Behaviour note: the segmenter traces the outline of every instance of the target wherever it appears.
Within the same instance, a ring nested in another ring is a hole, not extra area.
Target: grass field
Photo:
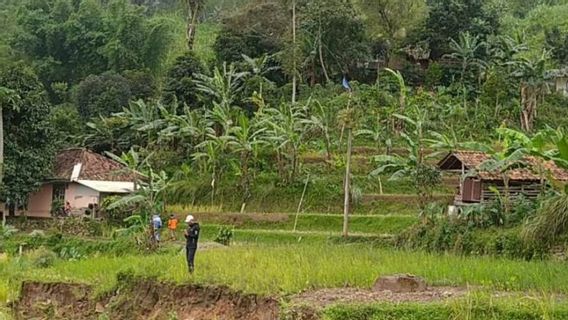
[[[568,270],[564,263],[547,261],[527,262],[485,257],[470,258],[414,252],[398,251],[360,244],[342,245],[311,244],[303,245],[233,247],[203,251],[198,254],[198,271],[193,278],[187,274],[183,252],[180,246],[179,254],[113,257],[100,256],[78,261],[59,261],[49,268],[43,269],[34,268],[26,259],[14,258],[6,259],[0,263],[0,274],[9,275],[0,280],[0,298],[4,301],[13,296],[19,282],[24,279],[48,281],[68,281],[94,284],[100,292],[111,289],[115,284],[117,272],[131,271],[136,275],[156,277],[161,280],[178,283],[191,282],[228,285],[233,288],[249,292],[267,294],[287,294],[296,293],[306,289],[349,286],[370,287],[378,276],[396,273],[410,273],[424,277],[431,285],[483,286],[490,289],[501,290],[568,293]]]

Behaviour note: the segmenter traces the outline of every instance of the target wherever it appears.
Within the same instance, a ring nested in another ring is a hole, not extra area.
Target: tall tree
[[[16,110],[17,106],[17,101],[19,97],[15,92],[15,91],[5,87],[0,86],[0,190],[2,190],[3,185],[4,163],[4,134],[3,115],[3,111],[8,109],[12,110]],[[2,205],[0,207],[0,211],[2,211],[2,226],[5,226],[6,218],[6,214],[3,201],[0,201]]]
[[[3,112],[3,121],[5,137],[5,170],[3,187],[0,191],[0,198],[13,208],[17,205],[24,205],[30,193],[36,190],[42,180],[48,176],[50,171],[55,149],[52,131],[48,122],[50,108],[45,90],[37,77],[30,68],[23,65],[18,64],[9,67],[0,74],[0,83],[12,90],[14,94],[20,97],[16,108],[9,108]]]
[[[488,0],[429,0],[429,15],[425,26],[426,30],[423,34],[428,42],[431,50],[431,57],[438,58],[450,52],[448,44],[449,39],[458,39],[460,33],[468,32],[471,34],[479,36],[481,40],[485,40],[488,35],[497,33],[499,26],[499,16],[497,11],[490,7]]]
[[[146,15],[143,8],[131,4],[126,0],[112,0],[108,1],[84,0],[79,1],[65,0],[52,0],[50,1],[24,1],[17,13],[18,30],[12,35],[11,46],[17,54],[30,60],[41,80],[48,89],[52,82],[64,82],[74,85],[89,75],[102,73],[110,69],[119,72],[126,70],[147,68],[159,72],[173,38],[174,24],[171,19]]]

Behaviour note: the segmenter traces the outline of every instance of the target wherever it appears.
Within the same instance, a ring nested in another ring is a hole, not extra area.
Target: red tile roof
[[[81,170],[78,179],[83,180],[108,181],[134,181],[135,175],[127,170],[123,165],[107,157],[82,148],[63,150],[56,157],[54,168],[54,179],[70,180],[72,176],[74,165],[81,163]]]
[[[545,171],[545,176],[550,174],[555,180],[568,181],[568,171],[559,167],[552,161],[547,161],[531,156],[525,156],[522,161],[526,166],[508,171],[509,179],[515,181],[536,181],[540,180],[540,176],[537,171],[540,164]],[[466,170],[476,170],[480,178],[486,180],[502,180],[502,177],[500,173],[496,172],[478,171],[480,165],[486,161],[491,159],[490,155],[482,152],[470,151],[457,151],[449,154],[439,163],[439,167],[444,171],[444,165],[452,158],[456,159],[464,165]]]

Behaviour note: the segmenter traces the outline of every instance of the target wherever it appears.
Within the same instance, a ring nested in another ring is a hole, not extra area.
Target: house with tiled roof
[[[81,215],[94,213],[105,196],[127,194],[133,192],[135,188],[135,174],[131,172],[121,164],[107,157],[82,148],[75,148],[62,151],[58,153],[54,162],[53,175],[43,183],[37,192],[30,195],[25,215],[32,217],[51,217],[55,211],[62,213],[66,207],[65,214]]]
[[[456,191],[455,204],[459,205],[481,203],[493,201],[497,196],[496,191],[505,194],[505,176],[508,181],[508,191],[510,198],[522,195],[529,198],[537,198],[542,190],[542,185],[548,179],[553,179],[559,181],[568,181],[568,171],[559,167],[552,161],[547,161],[531,156],[526,156],[520,161],[520,165],[503,173],[497,172],[484,171],[482,165],[492,158],[484,152],[469,151],[451,152],[438,163],[438,167],[442,172],[459,176],[459,186]]]

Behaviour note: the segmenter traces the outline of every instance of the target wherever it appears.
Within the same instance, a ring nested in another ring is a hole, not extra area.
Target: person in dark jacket
[[[189,270],[190,274],[194,272],[194,262],[195,254],[197,250],[198,238],[199,240],[200,227],[198,223],[197,223],[192,215],[188,215],[185,220],[188,226],[184,234],[186,239],[186,257]]]

